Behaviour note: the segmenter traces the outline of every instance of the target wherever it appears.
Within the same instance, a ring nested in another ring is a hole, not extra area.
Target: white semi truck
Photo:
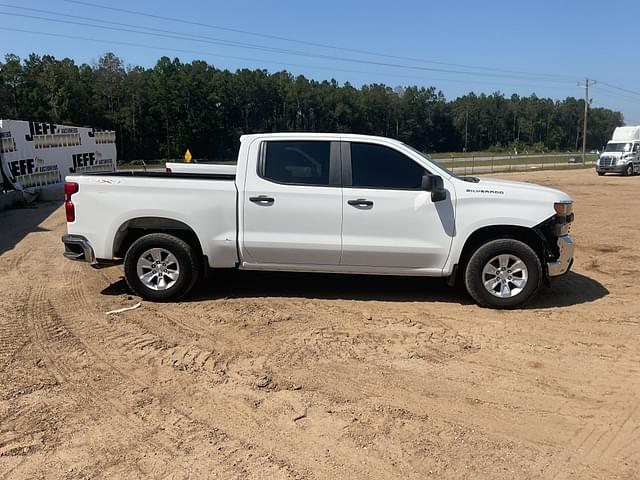
[[[34,193],[38,192],[43,196],[62,198],[64,178],[67,174],[98,172],[114,172],[116,165],[115,131],[101,131],[93,128],[72,126],[17,120],[0,120],[0,169],[5,183],[9,183],[13,189]]]
[[[616,173],[628,176],[640,173],[640,126],[625,126],[623,127],[617,127],[614,131],[612,138],[608,143],[604,151],[600,156],[596,168],[597,174],[601,176],[607,173]]]

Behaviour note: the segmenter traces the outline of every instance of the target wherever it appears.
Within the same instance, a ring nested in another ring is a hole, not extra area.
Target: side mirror
[[[442,201],[446,199],[446,190],[444,189],[444,185],[442,177],[436,175],[426,174],[422,176],[422,189],[431,192],[431,201],[436,202]]]

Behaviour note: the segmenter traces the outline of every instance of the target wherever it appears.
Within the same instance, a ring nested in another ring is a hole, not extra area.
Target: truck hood
[[[504,195],[504,199],[513,198],[522,198],[527,197],[537,200],[548,200],[552,202],[561,202],[572,201],[571,197],[567,194],[559,190],[531,183],[489,178],[480,178],[480,181],[476,183],[466,182],[464,186],[467,193],[477,193],[482,194],[486,192],[500,192],[497,194]]]

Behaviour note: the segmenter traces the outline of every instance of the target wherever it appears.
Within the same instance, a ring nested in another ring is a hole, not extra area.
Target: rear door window
[[[271,141],[265,143],[265,151],[260,173],[263,178],[277,183],[288,184],[326,186],[330,185],[330,160],[331,142],[327,141]]]

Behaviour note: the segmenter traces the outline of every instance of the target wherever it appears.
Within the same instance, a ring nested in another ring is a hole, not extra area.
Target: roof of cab
[[[262,133],[242,135],[239,140],[242,142],[250,141],[259,138],[267,139],[271,138],[276,139],[280,138],[295,139],[334,139],[338,138],[347,141],[373,141],[390,142],[399,144],[403,143],[398,140],[386,137],[368,135],[344,133],[327,133],[305,132],[282,132],[278,133]]]

